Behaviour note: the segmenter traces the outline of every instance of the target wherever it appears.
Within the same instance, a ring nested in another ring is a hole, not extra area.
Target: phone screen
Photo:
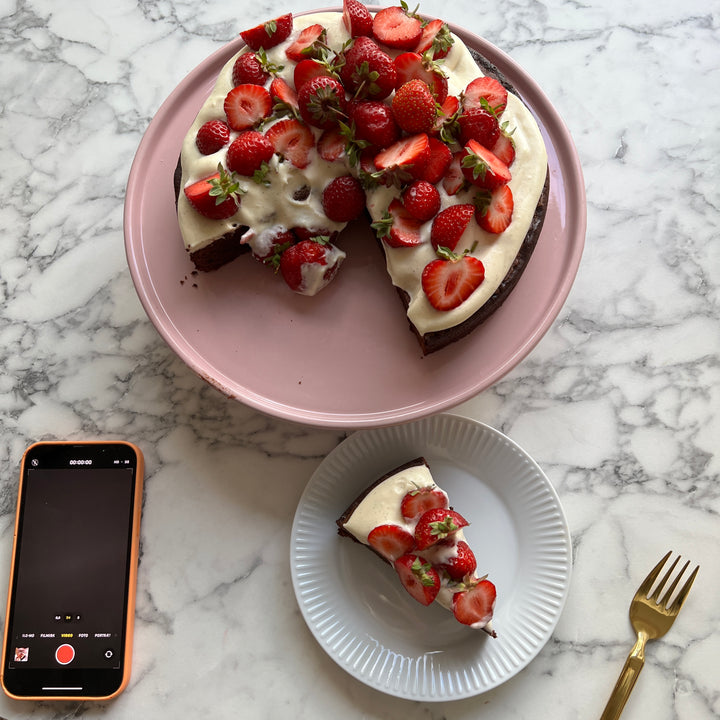
[[[125,660],[131,580],[134,576],[133,540],[138,486],[136,457],[132,446],[122,443],[75,445],[39,445],[29,450],[25,458],[19,505],[18,528],[5,651],[4,683],[10,692],[22,696],[110,696],[122,683]]]

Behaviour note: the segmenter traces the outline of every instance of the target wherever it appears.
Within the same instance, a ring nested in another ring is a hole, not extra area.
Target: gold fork
[[[676,558],[652,594],[648,597],[651,589],[672,552],[668,552],[643,581],[631,602],[630,617],[633,628],[637,634],[637,640],[629,655],[600,720],[615,720],[619,718],[644,664],[644,653],[647,640],[660,638],[669,630],[683,605],[699,569],[697,565],[671,604],[667,605],[671,596],[675,590],[680,579],[689,565],[689,561],[685,563],[660,600],[660,595],[681,557]]]

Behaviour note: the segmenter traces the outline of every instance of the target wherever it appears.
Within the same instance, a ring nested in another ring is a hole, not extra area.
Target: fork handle
[[[639,633],[638,638],[626,661],[605,708],[600,720],[618,720],[641,671],[644,665],[644,654],[647,637],[644,633]]]

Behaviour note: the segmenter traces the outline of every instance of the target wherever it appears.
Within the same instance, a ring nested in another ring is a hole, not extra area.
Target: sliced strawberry
[[[442,141],[432,136],[428,137],[429,150],[424,162],[413,170],[413,176],[426,181],[434,185],[438,184],[446,175],[453,160],[453,154],[449,147]]]
[[[493,234],[499,234],[505,231],[511,223],[514,207],[514,203],[512,191],[508,185],[503,185],[493,191],[482,191],[476,195],[476,219],[481,228]]]
[[[295,167],[304,168],[311,162],[311,152],[315,145],[314,135],[308,126],[300,121],[293,118],[281,120],[274,124],[266,131],[265,136],[270,142],[275,152],[291,162]]]
[[[422,80],[415,78],[402,85],[396,92],[392,100],[392,110],[394,118],[401,129],[407,133],[429,133],[434,126],[437,115],[437,109],[435,100],[427,84]]]
[[[223,219],[231,216],[237,212],[239,201],[240,189],[235,178],[222,169],[220,171],[208,177],[193,183],[184,189],[184,194],[192,206],[203,216],[213,219]]]
[[[249,84],[264,85],[269,77],[269,73],[265,71],[257,55],[253,52],[248,51],[239,55],[233,66],[232,75],[232,81],[234,86],[242,84]]]
[[[309,124],[322,129],[326,129],[337,126],[340,120],[346,116],[346,108],[345,91],[342,85],[337,79],[326,76],[319,76],[310,80],[301,87],[298,92],[299,111],[303,119]]]
[[[196,145],[200,153],[204,155],[214,154],[229,142],[230,132],[228,125],[220,120],[211,120],[204,123],[199,129],[196,138]]]
[[[492,190],[510,181],[512,177],[509,167],[489,150],[474,140],[470,140],[465,146],[462,152],[461,165],[465,177],[471,184],[485,189]]]
[[[323,190],[322,199],[322,204],[326,217],[336,222],[348,222],[360,216],[365,208],[366,202],[365,193],[360,183],[354,176],[344,175],[333,179]]]
[[[414,546],[414,538],[412,534],[400,526],[392,524],[384,524],[374,528],[368,535],[368,544],[384,558],[391,562],[393,562],[401,556],[410,552]]]
[[[439,259],[432,261],[424,268],[421,279],[423,289],[431,305],[439,311],[447,311],[459,306],[481,285],[485,276],[484,266],[480,260],[470,255],[465,254],[451,259]]]
[[[482,76],[471,81],[466,88],[463,95],[463,106],[466,110],[472,107],[481,106],[487,107],[493,111],[496,116],[500,116],[504,110],[507,104],[508,93],[504,86],[496,79],[488,76]]]
[[[270,93],[271,97],[275,103],[280,103],[292,112],[296,114],[299,110],[298,97],[297,93],[283,78],[277,77],[272,80],[270,87]]]
[[[376,155],[373,162],[379,171],[390,171],[400,169],[410,169],[415,166],[420,166],[426,161],[429,150],[429,143],[428,134],[421,133],[402,138]]]
[[[455,544],[456,554],[446,562],[439,565],[449,576],[452,580],[462,581],[473,574],[477,567],[476,557],[466,541],[460,540]]]
[[[496,589],[493,583],[485,579],[473,585],[469,589],[455,593],[453,597],[453,611],[457,620],[466,625],[475,625],[481,627],[487,624],[492,618],[496,597]]]
[[[439,212],[441,204],[441,200],[439,192],[433,183],[423,180],[414,180],[404,191],[402,195],[402,202],[405,208],[410,215],[421,222],[425,222],[431,219]]]
[[[435,60],[441,59],[446,57],[454,42],[449,26],[443,21],[439,19],[433,19],[424,26],[421,38],[414,50],[417,53],[421,55],[428,53]]]
[[[224,103],[224,110],[230,127],[234,130],[239,131],[251,128],[258,122],[271,114],[272,108],[272,102],[270,94],[264,87],[252,84],[243,84],[235,87],[227,94]]]
[[[343,22],[348,32],[352,38],[360,36],[372,36],[373,19],[371,14],[365,5],[358,0],[343,0]]]
[[[380,10],[375,16],[373,22],[373,35],[380,42],[391,48],[411,50],[417,46],[422,36],[422,22],[415,14],[407,11],[403,6],[392,6]]]
[[[469,203],[449,206],[437,214],[432,224],[431,231],[431,242],[434,248],[444,247],[451,251],[455,250],[461,238],[475,214],[475,206]]]
[[[420,231],[423,221],[417,219],[410,214],[398,198],[393,198],[383,218],[372,224],[372,228],[376,231],[378,238],[382,239],[388,246],[397,248],[402,247],[411,247],[420,245],[423,241]]]
[[[448,95],[443,103],[441,103],[435,125],[433,129],[433,133],[442,135],[445,125],[451,122],[458,111],[460,106],[460,101],[455,95]]]
[[[316,43],[321,42],[325,39],[326,32],[323,26],[319,24],[313,24],[303,29],[295,41],[286,49],[285,53],[287,58],[295,62],[299,62],[304,59],[317,56],[317,50]]]
[[[352,111],[352,116],[355,126],[355,135],[358,140],[364,140],[377,148],[384,149],[396,142],[400,136],[400,129],[395,120],[389,105],[379,101],[370,100],[357,103]]]
[[[441,104],[446,100],[448,93],[448,81],[445,75],[435,63],[428,61],[416,52],[405,52],[397,56],[394,61],[397,76],[396,83],[396,89],[414,79],[420,79],[428,85],[436,101]]]
[[[514,141],[512,137],[512,132],[508,132],[501,127],[501,132],[495,144],[490,148],[493,153],[497,157],[509,167],[511,166],[514,161],[516,153]]]
[[[465,177],[462,170],[461,164],[461,160],[463,153],[459,151],[453,154],[451,163],[448,168],[442,180],[442,184],[444,189],[448,195],[453,196],[462,188],[465,182]]]
[[[261,48],[268,49],[281,43],[289,37],[293,28],[293,18],[291,13],[289,13],[240,33],[242,38],[250,48],[257,51]]]
[[[428,563],[418,556],[413,554],[401,555],[395,562],[394,566],[404,587],[415,600],[426,606],[432,603],[436,598],[440,588],[440,580],[437,571]]]
[[[433,485],[425,486],[409,492],[404,496],[401,502],[401,512],[404,518],[411,520],[423,514],[429,510],[438,508],[443,509],[448,507],[448,497],[446,493]]]
[[[322,76],[330,76],[330,72],[327,66],[318,60],[313,58],[307,58],[301,60],[295,67],[293,75],[294,84],[296,89],[300,88],[307,82],[315,77]]]
[[[497,141],[500,135],[500,126],[496,117],[490,110],[480,106],[476,106],[464,110],[462,114],[458,117],[458,124],[460,136],[460,143],[465,144],[470,140],[474,140],[488,148],[492,148]]]
[[[347,141],[341,131],[335,128],[331,128],[323,132],[318,140],[317,147],[319,155],[325,160],[329,162],[334,162],[345,156]]]
[[[440,541],[453,536],[460,529],[468,525],[467,521],[456,511],[446,508],[435,508],[427,511],[418,520],[415,530],[415,539],[418,550],[425,550]],[[471,256],[463,256],[467,258]]]
[[[378,46],[376,42],[369,37],[361,36],[356,38],[350,48],[345,52],[344,63],[340,69],[340,76],[343,84],[348,93],[358,99],[367,99],[382,100],[392,93],[395,88],[396,80],[396,73],[392,58]]]
[[[228,148],[227,159],[228,169],[244,176],[251,176],[272,158],[274,150],[272,145],[266,137],[257,131],[249,130],[238,135]]]

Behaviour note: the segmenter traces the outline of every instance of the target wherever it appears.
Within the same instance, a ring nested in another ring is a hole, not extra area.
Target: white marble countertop
[[[707,2],[493,2],[423,0],[421,10],[469,28],[507,52],[541,84],[575,138],[587,182],[588,220],[586,248],[575,285],[558,319],[530,356],[500,382],[455,410],[507,433],[539,462],[560,495],[573,536],[574,570],[567,606],[549,643],[527,668],[503,686],[473,699],[439,703],[408,702],[369,689],[336,666],[315,642],[298,611],[290,580],[289,536],[297,500],[314,470],[347,433],[280,422],[227,399],[196,376],[164,343],[142,310],[126,266],[122,221],[124,192],[133,155],[154,113],[185,74],[239,31],[286,11],[312,9],[313,3],[177,1],[1,0],[0,98],[0,361],[0,511],[0,579],[7,577],[19,461],[24,447],[37,439],[123,437],[142,445],[147,463],[133,676],[128,690],[112,703],[85,707],[0,701],[0,717],[292,717],[513,719],[598,717],[633,641],[626,608],[641,577],[670,548],[702,565],[684,610],[666,638],[648,646],[647,663],[623,717],[698,720],[720,717],[720,566],[716,560],[720,534],[720,136],[717,131],[720,28]]]

